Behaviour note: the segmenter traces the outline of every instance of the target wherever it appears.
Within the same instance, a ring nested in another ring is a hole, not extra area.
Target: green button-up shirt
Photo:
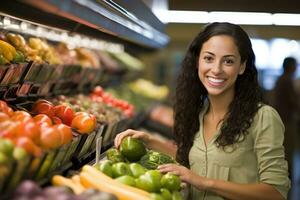
[[[190,165],[192,170],[201,176],[237,183],[264,183],[272,185],[276,189],[286,198],[290,185],[290,181],[288,177],[288,170],[287,163],[284,157],[284,149],[283,145],[284,133],[284,126],[277,112],[271,107],[264,104],[258,111],[249,130],[249,133],[242,142],[238,143],[233,146],[223,149],[216,146],[215,141],[219,133],[216,133],[206,146],[204,141],[203,130],[203,117],[207,110],[208,104],[199,116],[200,124],[200,128],[194,139],[194,143],[190,151],[189,156]],[[195,188],[191,188],[191,195],[193,200],[220,200],[225,199],[212,192],[198,190]]]

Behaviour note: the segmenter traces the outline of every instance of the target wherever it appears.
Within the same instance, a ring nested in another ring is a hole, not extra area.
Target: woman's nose
[[[215,74],[219,74],[222,73],[223,69],[222,64],[223,63],[217,62],[215,64],[214,62],[214,66],[213,64],[211,71]]]

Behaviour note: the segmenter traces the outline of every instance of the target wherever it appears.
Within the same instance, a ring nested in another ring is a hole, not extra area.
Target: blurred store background
[[[227,21],[239,24],[243,27],[250,36],[256,57],[256,64],[259,74],[259,81],[264,93],[266,101],[271,105],[275,105],[275,97],[274,90],[277,80],[283,73],[283,60],[287,57],[294,57],[298,63],[293,78],[297,95],[293,97],[299,102],[300,89],[299,85],[300,79],[300,9],[300,2],[293,0],[282,1],[276,0],[256,1],[246,0],[242,1],[236,0],[224,1],[220,0],[202,1],[187,1],[175,0],[169,1],[165,0],[151,1],[143,0],[147,5],[152,8],[153,12],[157,14],[158,18],[166,23],[166,33],[170,37],[170,41],[165,48],[150,54],[141,55],[141,58],[147,66],[145,76],[153,81],[157,84],[167,84],[171,90],[170,100],[172,100],[172,95],[175,87],[176,75],[180,67],[181,62],[187,48],[193,37],[210,21]],[[289,198],[295,200],[300,198],[300,155],[299,151],[300,141],[300,131],[299,110],[296,117],[297,125],[297,129],[292,137],[288,132],[285,137],[294,141],[293,154],[293,170],[291,171],[292,181],[292,190]],[[285,89],[290,91],[290,88]],[[240,12],[246,12],[245,14]]]

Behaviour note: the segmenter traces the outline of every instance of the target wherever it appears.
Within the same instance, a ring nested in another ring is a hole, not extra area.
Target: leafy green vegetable
[[[172,163],[176,163],[174,159],[167,155],[159,152],[152,151],[148,151],[147,154],[142,157],[139,162],[142,166],[148,169],[157,169],[158,166],[163,164]]]
[[[112,148],[108,150],[107,149],[106,155],[108,160],[112,161],[114,163],[121,162],[125,162],[125,159],[121,153],[116,148]]]

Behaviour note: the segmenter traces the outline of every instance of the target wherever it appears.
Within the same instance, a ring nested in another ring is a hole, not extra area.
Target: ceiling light
[[[275,13],[275,14],[259,12],[223,12],[215,11],[211,12],[201,11],[193,11],[171,10],[161,10],[156,12],[158,18],[164,23],[200,23],[223,22],[229,22],[242,25],[281,25],[296,26],[300,26],[300,14],[291,14]]]
[[[273,24],[278,25],[283,25],[296,26],[300,26],[300,14],[286,14],[280,13],[276,13],[272,15],[273,19]]]
[[[272,23],[272,15],[268,13],[247,12],[246,12],[210,12],[209,15],[209,22],[228,22],[238,24],[257,25],[271,25]]]
[[[157,14],[160,20],[165,23],[207,23],[209,19],[208,16],[208,12],[202,11],[184,11],[168,10],[166,11],[162,10],[161,12],[157,12]]]

